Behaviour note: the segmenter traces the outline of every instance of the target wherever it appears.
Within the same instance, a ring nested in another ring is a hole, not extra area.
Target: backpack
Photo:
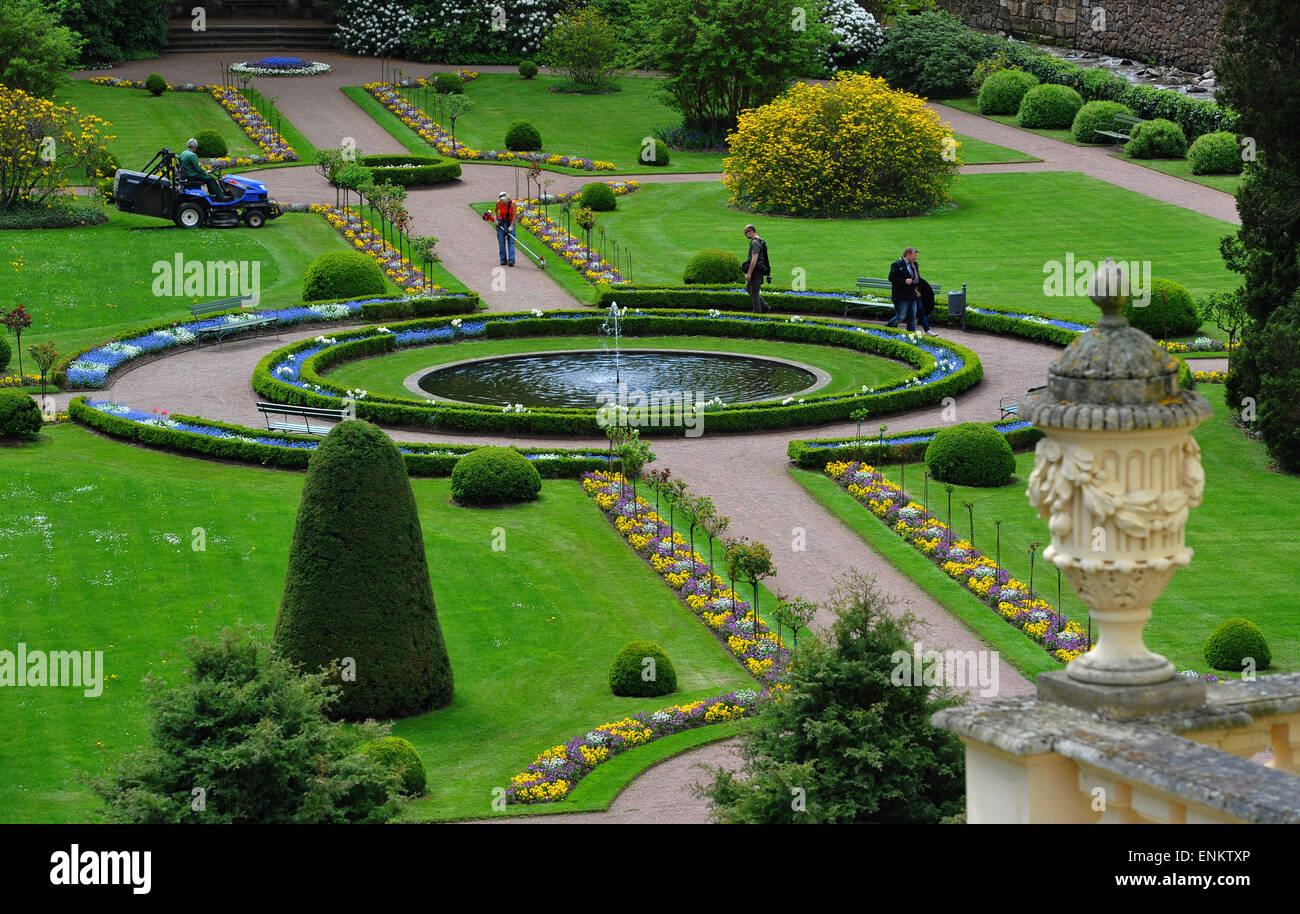
[[[765,282],[771,282],[771,270],[768,255],[768,248],[765,240],[759,238],[761,245],[761,250],[756,270],[765,277]]]

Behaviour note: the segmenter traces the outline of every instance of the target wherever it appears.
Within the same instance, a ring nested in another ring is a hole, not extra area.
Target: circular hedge
[[[587,207],[594,211],[613,211],[616,207],[616,198],[612,188],[608,184],[601,182],[593,182],[585,185],[581,191],[579,201],[581,206]]]
[[[41,413],[35,401],[25,392],[18,390],[0,390],[0,439],[28,439],[36,437],[40,431],[42,423]]]
[[[379,265],[368,256],[358,251],[331,251],[317,256],[306,269],[302,297],[304,301],[319,301],[382,294],[385,287],[384,275]]]
[[[1243,169],[1243,160],[1236,136],[1230,132],[1220,131],[1201,135],[1191,145],[1187,154],[1191,173],[1197,175],[1226,174],[1240,174]]]
[[[1204,656],[1210,667],[1217,670],[1242,672],[1243,661],[1249,658],[1253,659],[1257,669],[1267,669],[1271,663],[1271,651],[1261,630],[1253,623],[1241,617],[1234,617],[1223,621],[1214,630],[1205,643]]]
[[[387,770],[398,775],[399,790],[404,795],[416,798],[425,794],[427,786],[426,770],[420,757],[412,743],[402,737],[388,736],[364,744],[359,751],[375,761]]]
[[[1070,127],[1083,104],[1083,98],[1071,87],[1053,84],[1034,86],[1026,92],[1021,101],[1017,114],[1017,125],[1023,128],[1044,129],[1065,129]]]
[[[198,156],[205,158],[215,158],[224,157],[229,153],[226,141],[217,131],[210,129],[202,129],[197,132],[194,137],[197,141],[197,147],[195,151]]]
[[[670,156],[667,144],[663,140],[655,138],[652,146],[644,141],[638,154],[639,158],[644,164],[656,167],[667,166],[670,162]]]
[[[378,181],[403,186],[417,186],[432,185],[460,177],[462,173],[460,161],[440,156],[404,154],[363,155],[356,160],[359,165],[368,170],[368,174]]]
[[[936,480],[960,485],[982,487],[999,487],[1009,482],[1015,470],[1015,461],[1011,447],[1005,436],[986,423],[964,423],[939,430],[926,449],[925,462],[931,474]]]
[[[616,655],[609,669],[608,678],[613,695],[625,697],[653,697],[665,695],[676,691],[677,679],[674,666],[665,651],[655,643],[647,640],[638,640],[627,643]]]
[[[1028,91],[1040,83],[1037,77],[1023,70],[1003,69],[994,72],[987,77],[980,88],[978,96],[978,106],[981,114],[1007,115],[1018,112],[1023,98]]]
[[[451,489],[453,498],[458,504],[480,506],[513,504],[537,499],[541,486],[541,477],[535,466],[520,452],[511,448],[491,446],[477,449],[456,461],[451,474]]]
[[[1074,139],[1081,143],[1108,143],[1112,141],[1108,138],[1097,139],[1095,129],[1104,129],[1112,123],[1116,115],[1121,114],[1133,116],[1134,112],[1126,105],[1113,101],[1089,101],[1079,109],[1070,127]]]
[[[510,124],[505,135],[505,144],[507,149],[511,151],[537,151],[542,149],[542,140],[538,128],[530,122],[521,120]]]
[[[434,80],[434,87],[436,92],[442,94],[464,94],[463,80],[459,76],[454,73],[438,73]]]
[[[538,66],[534,61],[525,59],[520,61],[518,68],[520,75],[525,79],[533,79],[538,74],[539,70]]]
[[[1171,339],[1190,335],[1196,332],[1202,321],[1190,292],[1181,284],[1168,279],[1154,278],[1151,283],[1150,300],[1145,306],[1139,306],[1132,301],[1125,305],[1122,313],[1130,324],[1157,339]]]
[[[167,89],[167,84],[165,79],[160,74],[154,73],[148,76],[144,82],[144,88],[150,92],[155,97],[162,95]]]
[[[702,251],[693,256],[684,269],[683,280],[685,284],[712,284],[737,282],[743,280],[744,272],[737,257],[729,251],[711,249]]]
[[[815,86],[799,82],[768,104],[743,111],[730,139],[730,154],[724,162],[724,183],[731,196],[731,205],[746,211],[795,216],[859,218],[920,216],[949,205],[951,184],[959,168],[951,131],[920,97],[891,88],[884,80],[863,74],[839,74],[830,86]]]
[[[1133,128],[1129,142],[1124,147],[1125,153],[1134,158],[1146,159],[1165,158],[1183,158],[1187,151],[1187,141],[1182,129],[1179,125],[1170,120],[1160,118],[1140,123]]]

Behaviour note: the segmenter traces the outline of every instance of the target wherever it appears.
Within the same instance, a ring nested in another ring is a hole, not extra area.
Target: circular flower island
[[[284,76],[311,76],[330,72],[331,68],[328,64],[298,57],[282,56],[272,56],[256,60],[237,63],[231,66],[231,71],[236,74],[267,77]]]

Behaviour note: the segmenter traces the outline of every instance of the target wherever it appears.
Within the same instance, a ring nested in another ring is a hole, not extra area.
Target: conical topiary
[[[453,695],[453,676],[435,609],[416,504],[403,459],[393,442],[375,426],[365,421],[345,421],[333,429],[310,460],[297,517],[282,602],[275,626],[274,644],[278,653],[312,671],[343,659],[342,698],[333,712],[346,719],[409,717],[447,704]]]

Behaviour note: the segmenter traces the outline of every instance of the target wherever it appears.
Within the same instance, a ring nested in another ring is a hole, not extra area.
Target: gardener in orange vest
[[[504,265],[515,266],[515,228],[519,216],[517,208],[507,193],[501,192],[498,197],[498,202],[495,208],[495,218],[499,247],[500,264]]]

